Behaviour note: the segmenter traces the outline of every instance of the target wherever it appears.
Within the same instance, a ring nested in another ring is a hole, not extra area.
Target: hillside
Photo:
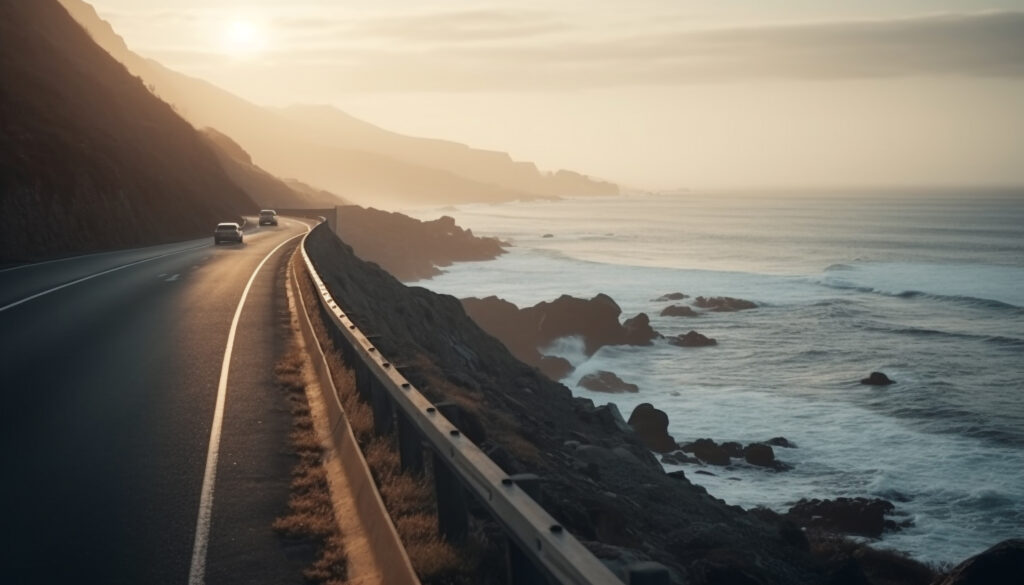
[[[246,191],[253,200],[262,208],[280,208],[284,209],[307,208],[327,208],[347,203],[344,199],[325,191],[317,190],[296,180],[287,181],[277,178],[253,163],[250,155],[239,145],[229,137],[211,128],[205,128],[200,132],[210,145],[220,161],[222,166],[232,180]]]
[[[260,107],[211,84],[171,70],[154,61],[135,54],[91,6],[81,0],[60,0],[98,43],[154,88],[155,92],[169,102],[196,127],[212,127],[232,137],[250,153],[257,164],[276,176],[295,177],[359,203],[379,205],[390,203],[401,205],[513,200],[562,195],[604,195],[618,192],[616,185],[593,180],[574,172],[541,173],[533,163],[513,161],[506,153],[479,150],[453,142],[409,137],[393,133],[356,119],[334,108],[325,106],[276,109]]]
[[[0,234],[0,262],[22,261],[112,248],[138,246],[207,235],[217,222],[257,210],[254,202],[230,180],[201,136],[168,105],[152,95],[142,81],[99,47],[56,0],[0,0],[0,215],[8,220]]]

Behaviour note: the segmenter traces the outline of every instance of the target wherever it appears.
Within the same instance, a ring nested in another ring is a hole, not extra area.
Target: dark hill
[[[209,234],[215,223],[257,211],[255,203],[229,179],[204,139],[167,104],[152,95],[143,82],[99,47],[56,0],[0,0],[0,216],[6,220],[0,235],[0,261],[20,261],[113,248],[147,245]]]

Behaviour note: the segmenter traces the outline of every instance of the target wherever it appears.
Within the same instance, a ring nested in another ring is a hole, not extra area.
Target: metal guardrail
[[[369,468],[346,418],[326,359],[309,317],[295,262],[289,261],[289,285],[292,290],[300,330],[307,354],[312,362],[315,372],[336,458],[354,503],[355,513],[365,532],[365,536],[375,561],[373,567],[375,574],[361,577],[360,583],[370,583],[375,578],[386,585],[421,585],[398,535],[393,522],[378,492]]]
[[[444,405],[434,405],[418,391],[352,322],[330,293],[317,272],[306,250],[304,238],[301,250],[311,280],[325,317],[335,325],[332,336],[355,371],[357,389],[373,407],[375,429],[379,432],[388,431],[396,423],[403,469],[423,470],[424,444],[432,457],[441,533],[451,541],[458,542],[466,536],[468,514],[464,490],[472,494],[504,528],[509,539],[509,577],[511,583],[545,583],[549,580],[564,585],[621,585],[622,581],[542,508],[528,492],[538,485],[536,475],[508,476],[446,418]],[[654,563],[641,563],[629,577],[630,584],[668,583],[668,571]]]

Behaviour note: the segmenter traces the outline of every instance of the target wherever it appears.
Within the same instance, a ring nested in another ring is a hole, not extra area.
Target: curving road
[[[4,508],[1,580],[6,583],[182,584],[187,583],[302,583],[301,572],[312,552],[274,536],[269,523],[285,510],[292,457],[287,441],[291,421],[285,398],[274,386],[274,362],[282,349],[287,303],[283,286],[286,261],[308,224],[283,217],[280,226],[247,231],[244,245],[212,246],[212,238],[158,247],[80,257],[0,271],[0,429],[3,477],[0,488]],[[209,448],[219,389],[223,396],[222,429],[215,449]],[[208,523],[201,519],[200,498],[209,505]],[[233,322],[232,351],[223,368]],[[216,454],[217,464],[207,469],[211,454]]]

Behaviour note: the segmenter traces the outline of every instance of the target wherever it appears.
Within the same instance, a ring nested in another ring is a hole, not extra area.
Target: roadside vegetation
[[[290,439],[298,460],[293,470],[287,514],[276,519],[273,525],[275,531],[287,538],[305,539],[314,543],[318,551],[314,563],[303,571],[304,578],[313,584],[340,585],[347,580],[347,565],[343,540],[334,515],[325,469],[322,463],[323,449],[314,429],[312,416],[305,392],[306,388],[303,371],[304,358],[293,344],[276,365],[275,370],[278,385],[287,395],[293,423]]]
[[[503,572],[504,561],[495,540],[487,535],[491,531],[488,523],[471,519],[469,536],[465,545],[455,548],[438,534],[437,507],[429,456],[422,474],[402,472],[395,434],[378,435],[374,432],[372,408],[359,399],[353,370],[347,365],[329,335],[304,267],[298,266],[304,301],[320,343],[325,347],[328,363],[348,421],[367,462],[379,491],[417,575],[425,585],[473,585],[501,581],[496,577]]]

